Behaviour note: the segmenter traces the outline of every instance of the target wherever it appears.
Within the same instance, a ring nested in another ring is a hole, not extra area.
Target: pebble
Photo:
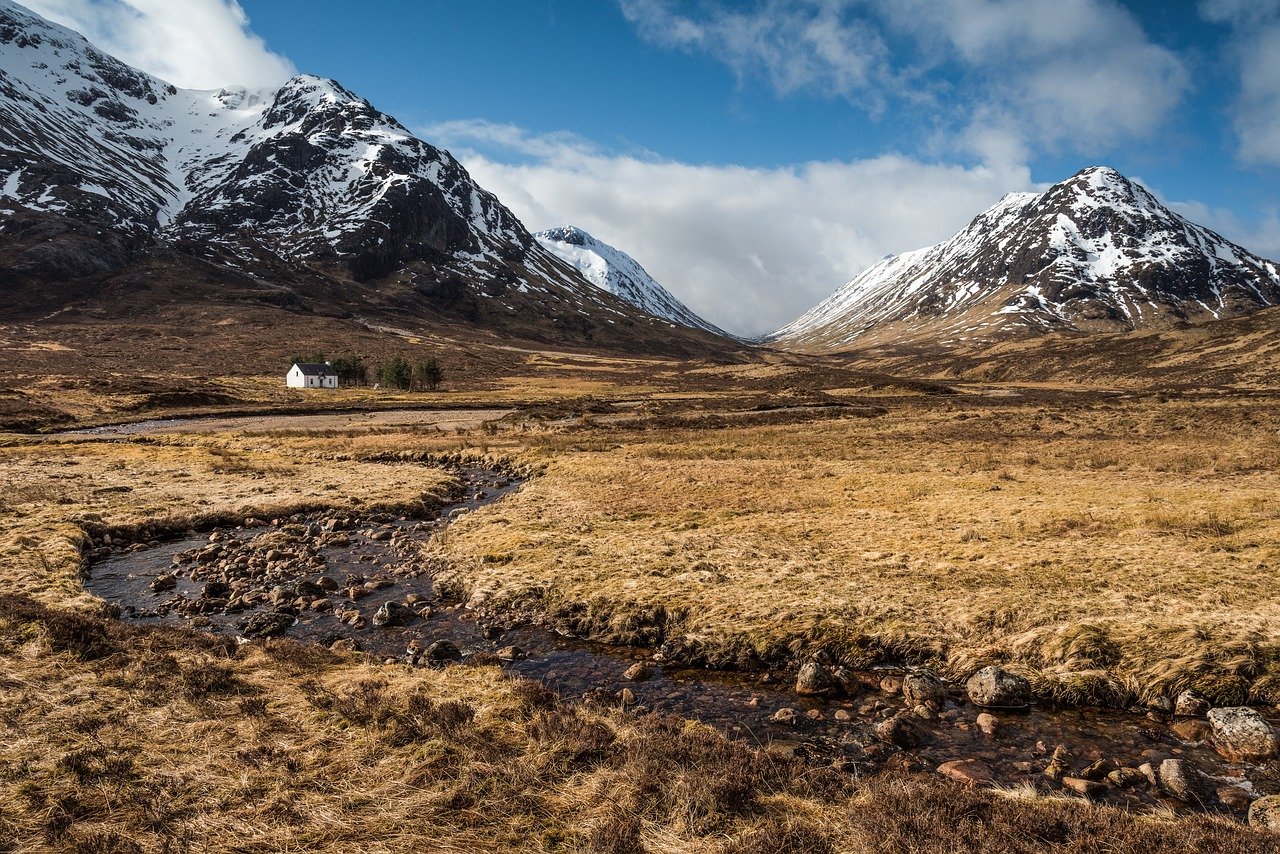
[[[994,736],[1000,728],[1000,723],[994,715],[984,712],[977,715],[975,722],[979,730],[989,736]]]
[[[971,787],[978,787],[987,785],[993,782],[994,777],[990,768],[983,762],[973,759],[961,759],[946,762],[938,766],[937,771],[945,776]]]
[[[1075,792],[1089,799],[1094,799],[1101,796],[1105,791],[1105,787],[1101,783],[1086,779],[1073,777],[1064,777],[1061,782],[1064,788]]]

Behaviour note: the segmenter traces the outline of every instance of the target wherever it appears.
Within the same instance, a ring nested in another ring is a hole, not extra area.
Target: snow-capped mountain
[[[280,276],[311,283],[311,301],[353,310],[386,303],[404,311],[425,307],[447,314],[514,325],[523,319],[588,340],[611,325],[672,331],[671,322],[644,314],[597,288],[541,246],[510,211],[477,184],[450,154],[429,144],[334,81],[312,76],[295,77],[277,90],[186,91],[126,65],[92,46],[84,38],[7,0],[0,0],[0,230],[9,246],[0,246],[0,286],[9,288],[113,272],[160,248],[274,281]]]
[[[651,314],[687,326],[722,335],[728,334],[697,315],[663,287],[636,261],[626,253],[595,238],[583,230],[573,226],[564,226],[535,233],[534,237],[544,248],[574,267],[592,284]]]
[[[1238,315],[1280,303],[1280,268],[1169,210],[1144,188],[1110,168],[1094,166],[1043,192],[1009,194],[945,243],[880,260],[829,298],[770,338],[785,346],[833,349],[857,343],[929,342],[943,344],[976,344],[1049,331],[1120,331]]]

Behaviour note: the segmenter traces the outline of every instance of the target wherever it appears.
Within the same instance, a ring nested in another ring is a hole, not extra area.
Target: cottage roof
[[[326,363],[308,363],[298,362],[294,364],[301,370],[304,375],[313,376],[337,376],[337,373],[332,366]]]

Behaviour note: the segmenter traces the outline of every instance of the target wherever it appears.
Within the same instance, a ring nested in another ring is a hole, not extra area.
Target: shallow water
[[[196,557],[214,536],[234,554],[258,555],[282,538],[297,541],[279,547],[305,551],[315,565],[296,565],[279,573],[288,585],[333,579],[339,587],[324,597],[328,610],[301,609],[283,636],[327,644],[347,638],[373,657],[405,661],[438,640],[452,641],[468,659],[516,646],[528,656],[502,662],[508,670],[539,681],[560,695],[673,714],[710,724],[736,739],[825,762],[836,761],[852,773],[870,773],[884,765],[924,769],[955,759],[979,759],[989,766],[997,784],[1051,791],[1059,786],[1041,773],[1054,747],[1065,745],[1077,772],[1099,758],[1130,766],[1182,757],[1224,785],[1234,785],[1259,795],[1280,792],[1277,769],[1234,765],[1220,758],[1207,744],[1180,741],[1166,716],[1135,711],[1035,708],[1025,713],[993,712],[1001,726],[993,737],[973,725],[978,712],[958,689],[932,719],[915,719],[922,743],[903,752],[878,743],[873,726],[904,708],[901,695],[868,688],[852,698],[802,698],[793,693],[789,680],[764,674],[719,673],[658,663],[650,650],[606,646],[558,634],[537,624],[481,615],[440,599],[433,585],[435,567],[423,560],[418,549],[447,526],[450,519],[502,499],[522,485],[519,479],[493,469],[461,469],[461,494],[433,520],[374,515],[336,522],[337,531],[322,531],[321,521],[334,521],[334,514],[314,514],[264,525],[195,533],[157,546],[116,553],[90,567],[86,588],[121,609],[122,618],[143,623],[178,623],[220,633],[241,633],[246,618],[276,610],[272,603],[234,604],[228,614],[224,598],[201,596],[207,583],[222,576]],[[1107,788],[1102,801],[1139,810],[1162,801],[1147,785],[1128,789]],[[377,627],[372,617],[385,602],[413,602],[417,613],[402,627]],[[640,660],[649,664],[652,678],[629,682],[623,672]],[[152,592],[153,580],[176,571],[171,590]],[[773,722],[774,713],[786,707],[799,712],[794,723]],[[281,579],[258,579],[248,587],[262,595]],[[904,671],[888,669],[863,676],[890,676]],[[365,595],[362,583],[378,587]]]

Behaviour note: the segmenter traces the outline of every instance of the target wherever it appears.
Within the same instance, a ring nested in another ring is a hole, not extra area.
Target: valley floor
[[[960,789],[931,775],[886,773],[863,781],[728,742],[700,725],[564,703],[490,665],[417,670],[280,641],[242,645],[185,630],[132,628],[106,618],[79,580],[89,536],[145,541],[185,529],[322,508],[424,512],[440,504],[450,485],[445,459],[505,459],[535,474],[519,493],[457,520],[424,557],[451,568],[445,580],[474,607],[520,609],[584,636],[654,647],[693,664],[787,672],[816,651],[859,667],[890,660],[930,666],[954,678],[995,662],[1027,675],[1041,700],[1122,706],[1196,688],[1219,704],[1280,704],[1280,613],[1272,591],[1280,554],[1280,401],[1266,392],[1147,393],[899,382],[794,360],[723,366],[540,358],[545,364],[521,380],[377,400],[379,408],[424,412],[365,421],[179,423],[155,432],[0,436],[0,596],[1,717],[9,733],[0,745],[0,836],[15,850],[278,850],[282,848],[585,851],[1090,850],[1105,837],[1116,851],[1268,851],[1276,839],[1221,817],[1140,816],[1065,798],[1027,798]],[[120,420],[120,399],[85,394],[72,424]]]

